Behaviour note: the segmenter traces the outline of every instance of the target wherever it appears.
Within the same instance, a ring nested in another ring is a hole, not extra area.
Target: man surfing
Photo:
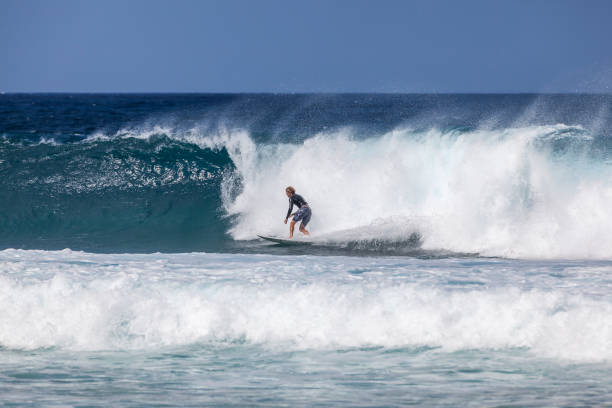
[[[311,210],[307,203],[302,196],[296,194],[296,190],[292,186],[288,186],[285,191],[287,196],[289,199],[289,208],[284,223],[286,224],[290,216],[294,216],[290,224],[289,239],[293,238],[294,228],[296,222],[301,221],[299,228],[299,231],[306,235],[310,234],[305,228],[311,217]],[[295,213],[291,214],[294,204],[299,208]]]

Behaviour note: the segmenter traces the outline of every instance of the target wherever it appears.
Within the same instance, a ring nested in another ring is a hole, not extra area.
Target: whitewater
[[[562,258],[609,259],[612,255],[612,218],[608,216],[612,203],[612,169],[608,163],[592,163],[581,151],[557,154],[540,144],[563,139],[579,144],[589,137],[579,128],[558,126],[508,129],[502,131],[442,132],[432,130],[422,134],[398,129],[379,137],[356,141],[348,131],[314,136],[298,146],[272,145],[256,150],[249,139],[238,142],[239,148],[229,150],[244,188],[234,200],[225,202],[228,214],[239,216],[230,232],[235,239],[251,239],[258,233],[283,234],[283,226],[278,223],[278,208],[283,205],[278,193],[290,180],[308,193],[309,201],[319,214],[312,223],[321,241],[332,243],[359,240],[408,241],[414,233],[423,237],[422,248],[477,253],[486,256],[533,258]],[[225,145],[236,144],[230,135]],[[344,211],[346,201],[351,203]]]
[[[275,404],[332,404],[335,400],[352,404],[378,390],[387,405],[415,401],[457,404],[466,398],[487,405],[500,396],[500,382],[511,382],[502,388],[518,405],[530,405],[541,397],[537,389],[542,386],[557,396],[560,405],[596,405],[608,402],[612,353],[612,280],[612,262],[546,262],[449,258],[436,260],[399,257],[374,258],[216,254],[140,254],[109,255],[67,251],[37,251],[7,250],[0,252],[0,306],[4,309],[1,327],[3,387],[14,390],[7,401],[23,402],[32,395],[20,390],[27,384],[36,384],[34,398],[53,397],[50,401],[76,403],[80,385],[65,398],[54,384],[63,378],[98,388],[84,400],[89,404],[112,395],[113,384],[126,378],[139,384],[138,401],[146,406],[152,396],[167,404],[219,403],[223,398],[205,389],[220,387],[227,394],[284,383],[282,388],[272,393]],[[461,390],[436,399],[436,388],[450,382]],[[316,395],[302,401],[304,387],[329,389],[329,395]],[[187,380],[189,388],[170,388],[161,396],[156,388]],[[574,394],[586,381],[593,384],[593,395]],[[269,400],[246,399],[254,405],[268,405]],[[161,384],[149,380],[152,373],[164,379]],[[534,389],[533,378],[547,373]]]
[[[408,406],[606,406],[612,398],[612,148],[611,97],[600,95],[34,95],[0,95],[0,396],[6,406],[91,406]],[[293,185],[312,207],[312,245],[286,247],[261,241],[256,234],[287,235],[285,186]]]

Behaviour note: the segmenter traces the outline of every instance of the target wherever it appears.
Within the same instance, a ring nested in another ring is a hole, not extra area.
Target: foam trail
[[[362,140],[353,139],[349,128],[330,134],[320,134],[299,145],[266,145],[248,150],[243,160],[240,150],[235,150],[232,158],[239,156],[238,172],[243,188],[240,194],[225,200],[226,212],[236,216],[237,223],[230,232],[235,239],[252,239],[257,233],[286,234],[282,219],[286,210],[285,186],[294,185],[309,201],[313,209],[312,229],[321,240],[344,240],[348,237],[402,240],[417,232],[423,236],[423,248],[482,253],[486,255],[532,258],[611,258],[612,254],[612,220],[608,213],[612,205],[612,168],[603,161],[588,157],[584,150],[591,138],[582,128],[557,125],[461,133],[432,130],[420,134],[401,128],[385,135]]]

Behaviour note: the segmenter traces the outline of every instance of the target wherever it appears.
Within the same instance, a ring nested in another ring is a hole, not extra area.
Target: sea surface
[[[0,94],[0,406],[97,406],[101,407],[202,406],[447,406],[562,406],[573,407],[612,406],[612,95],[585,95],[207,94]],[[257,235],[287,236],[289,227],[283,223],[288,206],[284,188],[292,184],[312,207],[309,245],[278,245],[259,239]]]

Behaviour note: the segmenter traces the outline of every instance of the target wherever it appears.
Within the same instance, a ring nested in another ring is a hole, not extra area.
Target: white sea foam
[[[313,210],[311,226],[316,240],[341,241],[349,237],[403,240],[415,232],[421,233],[424,248],[480,253],[486,255],[531,258],[612,258],[612,166],[588,159],[579,153],[555,154],[549,144],[553,140],[574,138],[576,142],[590,138],[581,129],[558,125],[463,133],[444,133],[434,130],[421,134],[399,129],[383,136],[362,140],[353,139],[348,129],[329,134],[320,134],[299,145],[259,146],[256,159],[251,148],[247,151],[248,161],[242,158],[238,149],[232,156],[241,163],[238,172],[243,182],[243,192],[225,203],[227,212],[236,216],[237,223],[230,233],[236,239],[251,239],[258,233],[286,234],[282,220],[287,205],[283,187],[293,185],[309,202]]]
[[[612,306],[605,285],[584,286],[580,282],[589,272],[575,265],[564,271],[565,279],[552,283],[544,265],[521,265],[514,261],[483,263],[469,275],[463,286],[447,279],[466,273],[451,260],[423,261],[396,258],[384,259],[187,254],[169,255],[96,255],[72,252],[18,251],[0,251],[0,346],[19,349],[57,347],[69,349],[136,349],[210,342],[244,342],[291,349],[377,346],[390,347],[433,347],[445,352],[458,350],[523,348],[538,356],[584,361],[607,361],[612,359]],[[598,265],[588,278],[594,279],[611,272],[610,266]]]

